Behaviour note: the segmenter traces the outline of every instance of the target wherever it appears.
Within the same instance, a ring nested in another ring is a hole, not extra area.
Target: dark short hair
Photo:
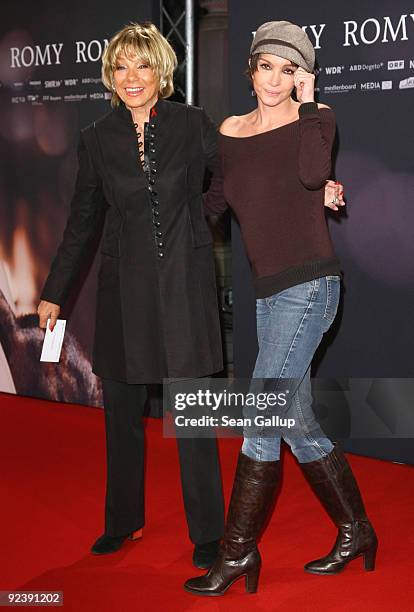
[[[245,71],[246,76],[248,77],[251,82],[252,79],[252,74],[258,70],[258,64],[260,57],[261,53],[254,53],[256,54],[252,54],[249,58],[247,69]],[[290,62],[293,66],[298,67],[298,66],[295,62]]]

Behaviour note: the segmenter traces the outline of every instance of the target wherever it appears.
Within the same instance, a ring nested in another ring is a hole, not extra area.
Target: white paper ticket
[[[48,318],[46,331],[41,354],[40,361],[47,362],[59,362],[66,324],[66,320],[58,319],[52,333],[49,328],[50,320]]]

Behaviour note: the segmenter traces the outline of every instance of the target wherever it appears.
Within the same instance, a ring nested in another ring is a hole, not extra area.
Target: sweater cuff
[[[299,117],[301,117],[305,115],[314,114],[318,114],[319,112],[318,106],[316,102],[308,102],[306,103],[302,103],[299,107]]]

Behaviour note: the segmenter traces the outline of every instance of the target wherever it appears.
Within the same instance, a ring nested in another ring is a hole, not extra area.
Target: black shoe
[[[220,543],[220,539],[203,544],[196,544],[194,548],[193,555],[193,564],[196,568],[203,569],[209,569],[214,563],[218,555]]]
[[[91,552],[97,555],[113,553],[119,551],[126,539],[135,540],[133,534],[127,534],[123,536],[115,536],[117,537],[109,536],[104,534],[98,538],[91,548]]]

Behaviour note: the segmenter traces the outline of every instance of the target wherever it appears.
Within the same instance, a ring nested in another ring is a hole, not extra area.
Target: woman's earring
[[[251,96],[254,97],[256,96],[256,92],[253,88],[251,91]]]
[[[161,79],[160,83],[160,87],[163,88],[166,86],[167,82],[165,79]]]

